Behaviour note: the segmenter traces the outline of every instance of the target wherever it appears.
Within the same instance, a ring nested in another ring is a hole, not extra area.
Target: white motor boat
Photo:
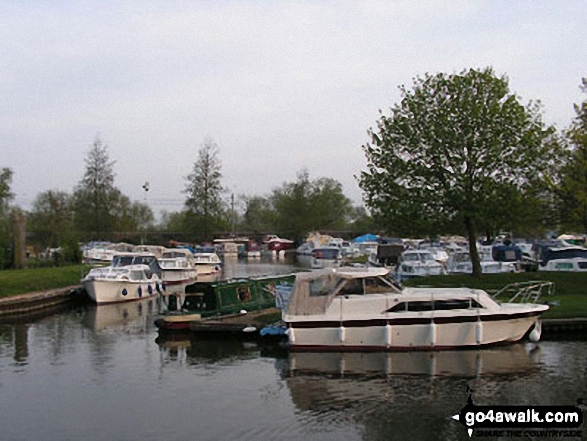
[[[545,248],[542,252],[541,260],[538,267],[539,271],[569,271],[580,272],[587,271],[587,248],[579,246],[566,246],[562,247],[551,247]]]
[[[528,303],[499,303],[484,291],[465,288],[402,288],[389,277],[389,270],[384,268],[343,268],[297,274],[292,295],[283,319],[287,326],[288,339],[291,350],[382,350],[413,349],[432,350],[454,348],[477,347],[520,340],[530,331],[530,337],[534,342],[540,338],[541,328],[538,316],[548,309],[547,305]]]
[[[95,303],[100,304],[112,303],[139,300],[155,296],[163,290],[163,283],[159,276],[147,265],[143,264],[132,264],[118,267],[111,266],[92,269],[84,279],[82,279],[82,284],[89,296]]]
[[[193,254],[188,249],[176,248],[174,249],[168,249],[162,253],[162,257],[158,259],[162,274],[162,279],[167,287],[176,287],[185,288],[185,286],[196,281],[198,272]]]
[[[335,247],[323,246],[325,247],[313,248],[311,256],[311,268],[315,269],[319,269],[336,267],[340,267],[342,261],[342,257],[340,248]]]
[[[444,266],[435,259],[431,252],[424,250],[406,250],[399,257],[395,272],[396,278],[401,281],[410,278],[445,274]]]
[[[205,275],[216,274],[222,270],[222,261],[216,253],[212,252],[197,252],[193,254],[194,262],[196,266],[198,275]]]
[[[469,252],[465,251],[457,251],[450,254],[446,266],[446,271],[450,274],[472,274],[473,268]],[[481,260],[480,259],[481,271],[485,274],[490,274],[512,272],[518,271],[517,267],[515,262],[509,262],[495,261],[489,256],[480,256]]]

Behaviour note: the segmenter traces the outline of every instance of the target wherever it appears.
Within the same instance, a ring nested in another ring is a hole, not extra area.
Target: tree
[[[48,190],[37,195],[33,204],[32,210],[29,216],[30,220],[31,230],[35,236],[35,242],[43,248],[49,247],[54,248],[61,246],[64,239],[72,230],[73,226],[73,213],[72,198],[68,193],[57,190]]]
[[[587,100],[580,105],[575,105],[576,116],[571,126],[565,133],[566,139],[570,146],[570,150],[567,161],[561,171],[561,181],[557,192],[559,213],[561,213],[561,223],[563,227],[571,229],[579,229],[583,232],[587,231]],[[582,83],[582,90],[587,93],[587,78],[583,78]]]
[[[114,231],[116,225],[116,203],[121,193],[114,185],[114,174],[113,167],[116,162],[110,160],[107,146],[102,143],[101,139],[97,137],[91,147],[85,159],[86,169],[83,177],[74,193],[75,224],[78,231],[87,232],[94,232],[99,239],[106,232]]]
[[[275,213],[275,226],[278,231],[289,234],[294,238],[300,240],[310,231],[321,229],[338,229],[346,225],[346,218],[351,208],[350,200],[343,194],[342,185],[334,179],[328,178],[321,178],[311,181],[307,170],[303,170],[297,174],[297,181],[290,183],[284,183],[281,188],[275,189],[269,199]]]
[[[9,168],[5,167],[0,170],[0,269],[10,266],[12,258],[11,253],[10,220],[10,203],[14,197],[10,186],[12,181],[13,171]]]
[[[400,86],[402,98],[400,103],[391,108],[391,116],[382,115],[377,124],[377,130],[369,129],[371,141],[363,147],[368,160],[368,171],[362,172],[359,181],[371,210],[389,229],[414,234],[427,233],[436,236],[460,222],[468,237],[474,276],[480,276],[481,270],[476,246],[477,232],[497,222],[503,211],[499,208],[520,204],[518,197],[534,182],[544,180],[555,159],[556,152],[553,146],[554,128],[544,126],[537,104],[522,105],[516,95],[510,92],[507,77],[496,77],[490,67],[483,70],[470,69],[457,74],[426,75],[416,80],[412,91]],[[517,216],[514,209],[510,216]]]
[[[186,178],[187,184],[184,192],[188,195],[185,204],[187,211],[187,217],[190,224],[190,228],[200,239],[209,237],[212,230],[212,225],[221,223],[224,210],[224,203],[222,199],[224,189],[221,183],[221,165],[218,146],[212,139],[206,138],[200,148],[198,154],[198,160],[194,163],[192,171]]]
[[[273,231],[275,228],[275,219],[276,215],[268,198],[261,196],[251,196],[249,197],[243,196],[245,207],[241,228],[247,231],[251,231],[256,233]]]

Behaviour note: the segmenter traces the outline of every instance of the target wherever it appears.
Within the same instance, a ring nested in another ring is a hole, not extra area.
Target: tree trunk
[[[471,259],[473,272],[472,273],[473,277],[481,277],[482,272],[477,247],[476,241],[477,241],[475,230],[472,219],[468,216],[465,216],[464,222],[468,237],[470,257]]]

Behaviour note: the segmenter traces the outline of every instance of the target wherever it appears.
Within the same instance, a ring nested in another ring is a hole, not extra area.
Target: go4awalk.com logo
[[[468,402],[458,414],[451,417],[465,426],[470,437],[475,433],[475,436],[488,436],[497,437],[501,436],[512,437],[518,436],[523,437],[557,438],[568,437],[582,437],[583,411],[579,406],[508,406],[474,405],[472,398],[472,392],[470,389]]]

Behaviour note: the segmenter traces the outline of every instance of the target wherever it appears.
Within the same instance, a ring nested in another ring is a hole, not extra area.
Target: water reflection
[[[138,302],[104,306],[85,305],[48,317],[0,326],[0,422],[3,440],[56,439],[102,441],[117,439],[148,441],[162,439],[185,440],[302,439],[306,441],[418,439],[469,439],[462,426],[448,418],[466,404],[466,386],[472,386],[477,404],[574,404],[578,397],[587,397],[587,341],[547,341],[476,351],[372,353],[291,353],[282,345],[230,340],[207,339],[191,334],[158,335],[153,322],[157,307],[155,298]],[[260,261],[250,267],[266,275],[267,263]],[[236,263],[231,274],[249,274]],[[278,270],[286,272],[297,267],[280,264]]]
[[[293,352],[288,355],[288,367],[287,374],[292,375],[306,374],[350,376],[376,376],[405,375],[450,376],[475,377],[485,374],[508,374],[526,372],[538,367],[540,350],[534,345],[517,344],[505,347],[493,349],[425,352],[344,352],[340,353]]]

